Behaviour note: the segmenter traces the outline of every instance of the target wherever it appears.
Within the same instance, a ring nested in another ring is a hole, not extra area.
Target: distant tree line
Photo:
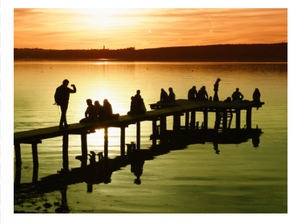
[[[106,59],[115,60],[138,61],[191,61],[210,62],[208,61],[217,62],[235,62],[233,61],[241,62],[245,61],[250,62],[287,62],[287,43],[279,43],[275,44],[253,44],[221,45],[194,46],[180,47],[170,47],[146,49],[141,49],[137,50],[133,47],[122,49],[113,50],[107,49],[96,49],[82,50],[78,49],[70,50],[51,50],[36,48],[14,48],[14,60],[22,60],[26,59],[31,60],[35,59],[54,60],[89,60]]]

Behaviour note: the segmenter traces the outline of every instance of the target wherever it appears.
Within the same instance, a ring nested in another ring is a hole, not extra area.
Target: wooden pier
[[[158,138],[162,142],[167,132],[167,123],[166,121],[168,116],[173,116],[173,131],[187,130],[193,130],[197,129],[196,112],[203,113],[203,121],[201,128],[203,131],[208,130],[208,112],[215,113],[215,125],[213,130],[217,131],[220,130],[224,132],[230,129],[232,119],[235,113],[235,129],[239,131],[241,124],[241,111],[246,110],[246,129],[252,129],[251,119],[252,115],[252,108],[260,108],[264,103],[260,102],[245,101],[241,103],[217,101],[203,101],[177,100],[173,103],[159,103],[151,104],[151,111],[147,111],[145,114],[133,115],[126,115],[120,116],[116,119],[101,121],[93,123],[80,124],[80,123],[71,124],[68,128],[60,130],[58,126],[38,129],[14,133],[14,139],[16,166],[17,168],[21,168],[21,144],[32,144],[32,152],[34,169],[38,168],[38,154],[37,145],[42,143],[42,140],[55,137],[62,136],[62,147],[63,167],[64,171],[69,169],[68,155],[69,135],[81,135],[82,167],[87,165],[88,146],[87,143],[87,134],[93,133],[97,129],[104,129],[104,158],[108,158],[108,128],[112,127],[116,127],[120,128],[120,155],[125,157],[125,128],[132,124],[136,124],[136,149],[140,150],[140,122],[145,121],[152,121],[152,144],[156,147]],[[181,116],[185,115],[185,125],[181,128]],[[159,120],[159,126],[157,123]]]

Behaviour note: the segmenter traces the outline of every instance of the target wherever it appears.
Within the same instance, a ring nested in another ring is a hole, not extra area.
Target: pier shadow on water
[[[75,168],[68,171],[61,170],[55,174],[47,176],[38,180],[38,168],[34,168],[33,173],[32,183],[21,183],[21,169],[16,169],[14,191],[14,201],[15,205],[20,205],[35,198],[41,198],[47,193],[58,191],[61,193],[61,201],[53,204],[46,202],[43,204],[44,208],[38,207],[35,209],[39,212],[47,212],[47,209],[53,206],[57,207],[55,210],[56,213],[70,213],[67,197],[67,190],[69,185],[81,183],[86,183],[86,193],[93,193],[93,185],[108,184],[112,182],[112,174],[126,166],[130,165],[130,171],[134,178],[133,184],[142,184],[143,167],[146,161],[155,159],[164,154],[170,153],[174,150],[185,150],[189,144],[199,144],[212,143],[212,150],[217,154],[221,153],[218,147],[221,144],[240,144],[251,140],[254,147],[259,147],[260,137],[262,133],[261,129],[231,129],[224,132],[219,132],[214,129],[204,130],[200,129],[192,130],[167,131],[163,137],[159,136],[154,137],[160,140],[158,145],[153,145],[148,149],[143,149],[137,150],[134,143],[127,144],[127,152],[125,156],[119,156],[113,159],[103,157],[101,152],[97,155],[92,151],[90,151],[89,165]],[[21,211],[15,211],[16,214]],[[149,138],[153,138],[152,134]]]

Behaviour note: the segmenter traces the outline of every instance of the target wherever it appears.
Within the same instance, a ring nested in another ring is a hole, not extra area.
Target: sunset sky
[[[102,49],[104,45],[108,49],[117,49],[131,47],[138,49],[149,48],[179,46],[189,46],[223,44],[279,43],[280,42],[287,42],[287,8],[281,8],[169,8],[106,8],[102,9],[74,8],[14,8],[14,48],[21,48],[67,49]]]

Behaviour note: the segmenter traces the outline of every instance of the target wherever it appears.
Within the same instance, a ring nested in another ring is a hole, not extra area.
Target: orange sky
[[[16,8],[14,11],[14,48],[21,48],[68,49],[102,49],[104,45],[108,49],[115,49],[133,47],[137,49],[162,47],[177,46],[189,46],[219,44],[231,44],[272,43],[287,42],[287,9],[283,8],[236,8],[232,9],[226,8],[213,9],[205,8],[145,8],[141,9],[135,8],[120,8],[90,9],[28,8]]]

